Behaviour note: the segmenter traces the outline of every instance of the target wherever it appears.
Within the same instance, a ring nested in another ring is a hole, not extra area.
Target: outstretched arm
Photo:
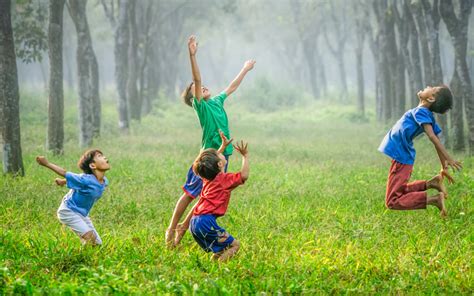
[[[248,143],[245,143],[242,141],[236,145],[234,145],[234,147],[242,156],[242,163],[241,172],[240,170],[242,181],[244,182],[248,179],[249,175],[249,168],[248,149]]]
[[[37,156],[36,159],[37,162],[42,166],[46,167],[50,169],[59,175],[64,177],[66,174],[66,170],[54,164],[49,162],[44,156]]]
[[[195,97],[199,102],[202,98],[202,91],[201,87],[202,85],[200,73],[197,63],[196,59],[197,45],[196,37],[194,35],[189,37],[188,42],[188,48],[189,52],[192,71],[193,80],[194,84],[193,86],[195,91]]]
[[[447,167],[450,166],[454,169],[459,170],[462,168],[461,162],[454,160],[449,154],[439,139],[434,132],[431,124],[423,124],[424,130],[428,137],[435,147],[442,167],[441,172],[451,183],[454,181],[447,171]]]
[[[228,97],[229,96],[240,86],[240,85],[243,79],[248,72],[253,69],[254,66],[256,62],[255,60],[250,60],[246,61],[243,67],[239,73],[236,77],[224,91]]]
[[[222,142],[220,148],[218,149],[218,153],[224,153],[224,152],[226,148],[233,140],[233,138],[232,137],[229,141],[227,138],[221,130],[219,130],[219,132]]]

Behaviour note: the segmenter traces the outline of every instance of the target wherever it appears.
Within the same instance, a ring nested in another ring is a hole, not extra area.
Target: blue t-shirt
[[[441,128],[437,124],[432,112],[427,107],[417,107],[407,111],[402,117],[391,129],[384,138],[378,149],[378,150],[400,163],[404,164],[413,165],[416,154],[413,143],[413,139],[424,132],[423,124],[431,124],[434,132],[437,136],[441,132]]]
[[[94,204],[100,197],[108,184],[108,180],[104,177],[102,185],[93,174],[75,174],[68,171],[65,176],[66,180],[66,186],[71,189],[64,198],[64,202],[68,208],[84,216],[88,216],[89,212]]]

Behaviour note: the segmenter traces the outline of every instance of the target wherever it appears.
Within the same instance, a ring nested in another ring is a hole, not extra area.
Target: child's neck
[[[105,173],[104,171],[94,170],[93,173],[94,175],[100,183],[103,183],[104,179]]]
[[[425,100],[420,100],[418,107],[422,107],[429,108],[431,105],[431,103]]]

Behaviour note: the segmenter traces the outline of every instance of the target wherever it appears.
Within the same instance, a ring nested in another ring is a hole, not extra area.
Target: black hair
[[[434,95],[435,99],[436,99],[434,103],[429,107],[430,111],[437,113],[442,114],[446,113],[448,110],[452,109],[453,102],[453,98],[451,90],[445,85],[441,85],[440,87],[439,85],[439,89]]]
[[[193,164],[193,170],[196,174],[202,178],[209,180],[213,180],[217,175],[221,171],[218,164],[221,159],[219,158],[217,150],[212,148],[208,148],[200,153],[196,159]]]
[[[96,149],[91,149],[86,151],[85,151],[83,155],[81,157],[78,162],[78,166],[84,173],[89,174],[93,174],[93,172],[91,168],[90,169],[90,164],[94,162],[94,157],[98,154],[103,154],[100,150]]]

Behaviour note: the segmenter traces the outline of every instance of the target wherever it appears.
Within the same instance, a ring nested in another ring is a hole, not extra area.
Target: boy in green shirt
[[[196,59],[197,45],[196,36],[191,36],[188,41],[188,47],[192,71],[193,81],[185,90],[182,95],[185,103],[194,109],[198,117],[202,130],[202,149],[212,148],[219,149],[224,138],[230,139],[230,133],[228,125],[228,118],[224,108],[224,102],[239,86],[245,76],[254,66],[255,60],[247,60],[237,76],[223,92],[216,96],[212,97],[207,87],[201,84],[201,78]],[[186,183],[183,187],[183,193],[177,203],[169,226],[166,232],[165,239],[168,246],[176,246],[180,242],[188,227],[192,212],[192,210],[183,223],[179,224],[178,223],[188,205],[197,197],[200,195],[202,188],[202,181],[200,177],[194,174],[191,166],[188,172]],[[228,145],[223,154],[227,161],[233,150],[232,145]],[[227,171],[227,164],[224,170]]]

